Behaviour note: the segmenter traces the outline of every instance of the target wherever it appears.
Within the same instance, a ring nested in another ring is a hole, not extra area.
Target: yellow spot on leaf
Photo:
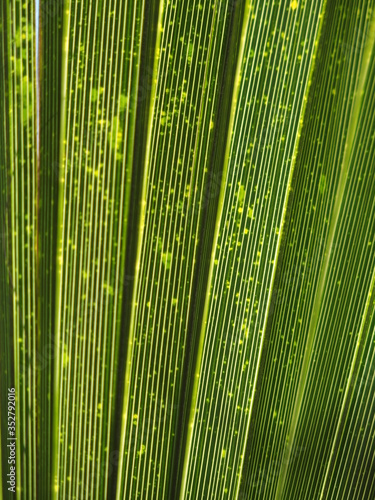
[[[140,456],[145,453],[145,450],[146,448],[144,444],[142,444],[141,447],[141,449],[136,453]]]
[[[295,0],[293,1],[292,2],[290,6],[292,10],[296,10],[298,6],[298,2]]]
[[[168,252],[166,253],[162,253],[162,257],[161,255],[163,265],[167,268],[165,269],[169,269],[171,265],[172,255],[172,254]]]

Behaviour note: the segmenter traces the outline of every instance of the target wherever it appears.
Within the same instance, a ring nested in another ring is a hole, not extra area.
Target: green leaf
[[[120,327],[122,294],[121,277],[124,271],[125,246],[132,174],[132,163],[139,74],[140,47],[144,6],[141,2],[118,5],[114,2],[97,3],[85,2],[71,3],[64,7],[62,70],[60,148],[58,235],[57,247],[56,318],[55,327],[57,343],[55,363],[54,412],[53,426],[55,433],[54,465],[55,497],[68,498],[107,497],[111,431],[111,416],[114,406],[117,361],[116,352]]]
[[[34,5],[14,1],[1,4],[1,118],[2,122],[0,155],[1,181],[1,304],[1,359],[2,383],[1,387],[2,476],[4,496],[7,492],[6,475],[9,471],[8,459],[9,445],[7,402],[8,389],[16,388],[16,437],[16,465],[17,469],[16,482],[18,490],[28,491],[31,496],[36,494],[36,478],[37,470],[34,466],[38,447],[37,428],[38,411],[36,397],[36,389],[38,381],[36,347],[38,340],[38,314],[37,301],[38,293],[37,228],[38,193],[36,129],[36,83],[34,14]]]
[[[0,304],[1,498],[9,498],[9,441],[16,442],[16,498],[66,499],[147,498],[311,499],[371,498],[375,495],[374,452],[375,266],[374,242],[375,12],[371,0],[342,0],[249,2],[244,0],[204,1],[85,0],[20,2],[13,0],[0,6],[0,216]],[[16,439],[9,434],[8,389],[14,387],[16,396]]]

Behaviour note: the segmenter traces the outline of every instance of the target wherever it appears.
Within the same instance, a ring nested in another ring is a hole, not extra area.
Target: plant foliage
[[[65,499],[148,498],[157,499],[375,499],[375,307],[374,296],[375,270],[375,6],[372,0],[277,0],[265,2],[238,0],[148,0],[57,0],[7,1],[0,5],[0,193],[1,255],[0,259],[1,483],[0,498],[9,498],[7,389],[16,388],[16,498]]]

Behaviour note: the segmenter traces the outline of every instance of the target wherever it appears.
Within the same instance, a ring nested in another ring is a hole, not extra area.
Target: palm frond
[[[370,0],[247,2],[243,0],[205,1],[34,1],[27,3],[13,0],[0,7],[0,116],[0,203],[1,217],[0,300],[1,498],[9,498],[7,441],[16,441],[16,498],[67,499],[189,498],[270,499],[374,498],[374,413],[375,255],[374,250],[375,10]],[[10,437],[7,417],[8,389],[14,387],[16,395],[16,432]]]

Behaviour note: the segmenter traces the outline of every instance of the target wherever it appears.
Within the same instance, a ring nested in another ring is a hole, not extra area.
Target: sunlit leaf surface
[[[61,499],[366,499],[375,498],[375,350],[375,86],[375,6],[373,0],[262,1],[228,0],[30,1],[11,0],[0,5],[0,300],[1,498],[13,498],[8,477],[9,441],[16,444],[16,498]],[[10,434],[7,392],[14,387],[16,395],[15,435]]]

